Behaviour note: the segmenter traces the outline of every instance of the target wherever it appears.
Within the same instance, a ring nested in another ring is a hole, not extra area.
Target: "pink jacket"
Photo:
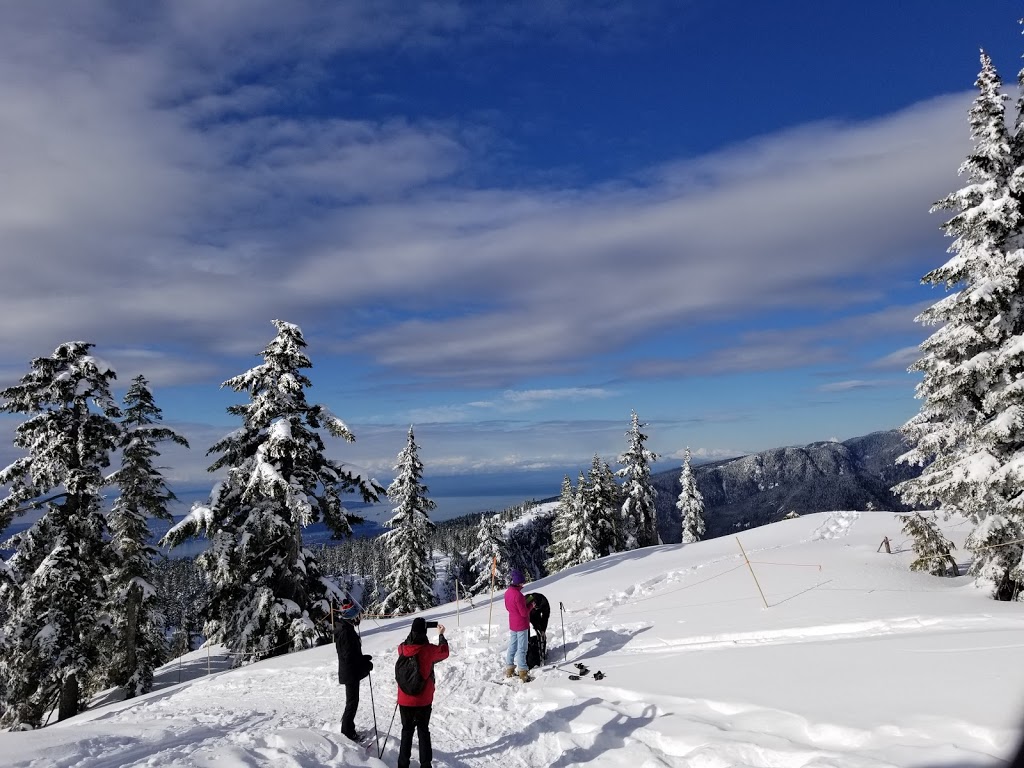
[[[505,606],[509,614],[509,627],[510,631],[521,631],[529,629],[529,608],[522,593],[522,586],[518,585],[512,585],[506,591],[504,596]]]

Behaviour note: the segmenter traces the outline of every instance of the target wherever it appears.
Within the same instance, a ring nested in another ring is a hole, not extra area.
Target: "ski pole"
[[[564,625],[564,613],[563,615],[564,608],[563,604],[560,600],[559,604],[560,612],[560,617],[562,629],[563,641],[563,658],[567,663],[567,653],[565,636]]]
[[[375,741],[379,737],[373,691],[372,678],[372,670],[370,670],[367,675],[369,685],[371,700],[371,709],[373,716],[375,737]],[[359,632],[360,640],[360,648],[361,646],[361,631]]]
[[[381,742],[378,754],[378,758],[379,760],[382,756],[386,742],[389,737],[399,705],[396,700],[395,709],[393,713],[392,719],[387,733],[384,740]]]
[[[372,670],[367,677],[369,684],[371,699],[371,708],[373,715],[375,737],[375,741],[379,736],[373,693],[372,676]]]

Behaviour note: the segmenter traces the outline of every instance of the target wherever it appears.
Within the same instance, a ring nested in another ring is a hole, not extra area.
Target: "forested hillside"
[[[896,463],[896,459],[909,449],[905,439],[898,430],[878,432],[841,442],[823,441],[802,446],[777,448],[742,457],[696,466],[694,472],[698,487],[704,498],[708,538],[724,535],[734,530],[775,522],[792,511],[801,514],[825,511],[874,508],[898,511],[907,509],[889,490],[895,483],[919,475],[920,468]],[[675,504],[680,490],[678,469],[653,474],[652,482],[658,491],[658,524],[662,540],[667,543],[680,541],[680,516]]]

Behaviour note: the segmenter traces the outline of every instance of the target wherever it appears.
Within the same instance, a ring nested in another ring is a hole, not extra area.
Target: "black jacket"
[[[550,605],[545,596],[536,592],[532,592],[528,596],[532,595],[533,599],[530,603],[530,622],[534,629],[538,631],[546,631],[550,614]]]
[[[340,620],[335,623],[334,637],[338,658],[338,681],[342,684],[359,681],[368,675],[373,666],[371,660],[372,656],[363,654],[361,648],[361,640],[353,625],[349,621]]]

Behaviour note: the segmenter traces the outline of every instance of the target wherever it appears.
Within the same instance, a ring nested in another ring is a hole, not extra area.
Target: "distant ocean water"
[[[519,495],[483,495],[479,496],[457,496],[432,498],[438,506],[431,515],[431,520],[438,522],[455,517],[480,512],[499,512],[532,499]],[[366,522],[353,526],[356,537],[372,537],[386,531],[382,524],[391,517],[393,506],[384,504],[370,505],[347,503],[346,507],[353,513],[363,517]],[[303,530],[303,540],[306,545],[333,544],[330,530],[322,523],[316,523]],[[207,544],[206,539],[200,538],[186,542],[170,551],[163,550],[169,557],[192,557],[203,551]],[[158,540],[168,530],[168,524],[157,521],[150,526],[154,532],[154,539]],[[179,515],[175,517],[175,524],[185,516]]]

